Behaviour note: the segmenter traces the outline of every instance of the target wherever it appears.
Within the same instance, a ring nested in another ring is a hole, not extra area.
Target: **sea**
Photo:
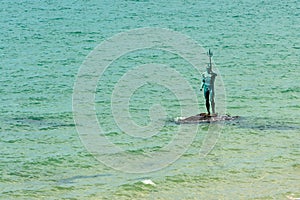
[[[152,0],[122,0],[118,1],[98,0],[43,0],[2,0],[0,6],[0,145],[1,149],[0,164],[0,199],[159,199],[163,200],[184,199],[252,199],[259,200],[300,198],[300,2],[296,0],[176,0],[172,1]],[[217,73],[215,89],[216,113],[239,116],[236,120],[216,123],[188,124],[177,124],[175,119],[206,112],[204,96],[201,90],[201,74],[209,60],[206,53],[210,48],[212,52],[212,69]]]

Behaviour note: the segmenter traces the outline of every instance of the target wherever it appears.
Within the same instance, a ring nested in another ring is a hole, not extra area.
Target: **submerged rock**
[[[229,121],[234,120],[240,117],[236,116],[224,115],[212,114],[201,113],[194,116],[192,116],[185,118],[179,118],[175,119],[175,123],[180,124],[192,124],[203,123],[207,123],[223,121]]]

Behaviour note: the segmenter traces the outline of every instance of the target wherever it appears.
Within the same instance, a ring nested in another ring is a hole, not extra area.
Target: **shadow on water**
[[[258,118],[253,118],[239,117],[239,118],[233,121],[229,121],[225,123],[234,126],[235,126],[238,128],[248,129],[259,130],[277,130],[281,131],[286,130],[300,130],[300,126],[295,124],[289,123],[285,121],[282,122],[282,121],[266,118],[262,118],[256,117]]]
[[[68,116],[64,116],[58,115],[56,116],[53,115],[49,116],[32,116],[16,117],[9,119],[7,119],[3,120],[7,126],[6,128],[9,129],[21,129],[19,128],[26,130],[49,130],[58,129],[64,127],[74,127],[75,125],[73,121],[72,122],[72,117]],[[1,127],[4,129],[5,127],[6,126]]]
[[[75,183],[75,181],[78,181],[82,179],[89,179],[103,177],[108,177],[113,175],[111,174],[98,174],[94,175],[79,175],[64,179],[59,180],[58,182],[63,184],[64,182],[64,184],[69,183]]]

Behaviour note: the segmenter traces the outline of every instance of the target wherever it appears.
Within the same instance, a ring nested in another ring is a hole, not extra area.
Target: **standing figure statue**
[[[212,71],[212,66],[211,62],[212,52],[209,50],[208,54],[210,63],[208,65],[205,72],[202,75],[202,83],[200,91],[204,88],[204,95],[206,102],[206,107],[208,114],[209,116],[210,114],[210,106],[212,109],[212,113],[215,114],[215,110],[214,93],[214,84],[217,74]]]

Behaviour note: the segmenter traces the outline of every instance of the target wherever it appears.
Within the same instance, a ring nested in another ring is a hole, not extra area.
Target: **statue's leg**
[[[215,105],[214,96],[214,92],[212,89],[210,92],[210,98],[212,110],[212,113],[215,114]]]
[[[212,113],[215,114],[215,102],[213,101],[211,101]]]
[[[209,115],[210,113],[210,104],[209,100],[210,92],[209,90],[205,90],[205,94],[204,92],[206,103],[206,108]]]

